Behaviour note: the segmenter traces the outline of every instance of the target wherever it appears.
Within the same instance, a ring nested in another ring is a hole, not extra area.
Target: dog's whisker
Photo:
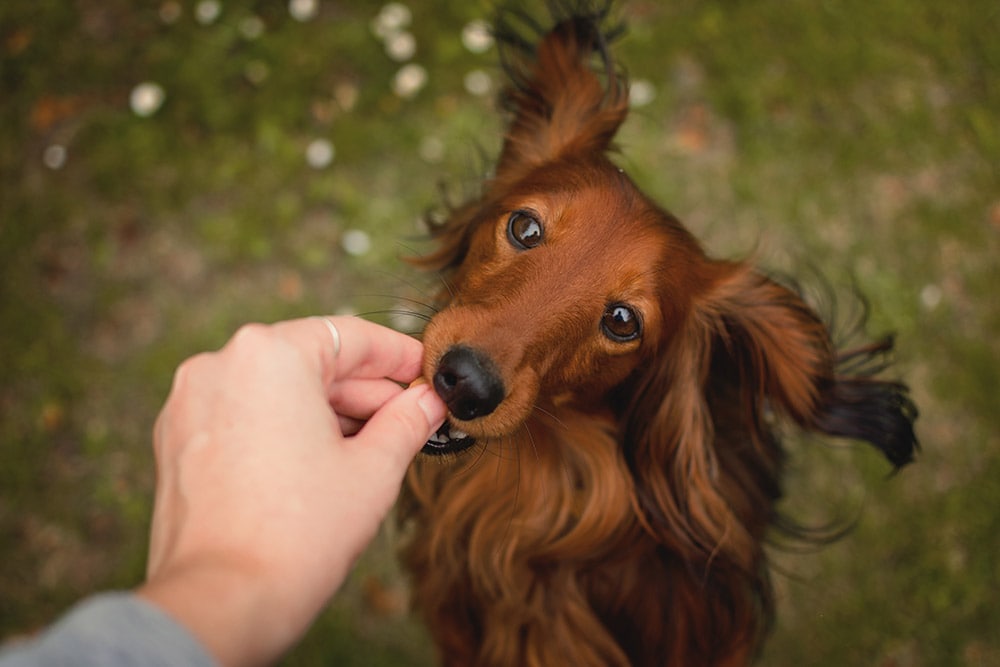
[[[433,306],[418,299],[413,299],[403,296],[398,296],[391,294],[359,294],[358,297],[369,298],[388,299],[397,302],[398,307],[394,308],[395,313],[409,315],[416,317],[426,318],[428,320],[438,313],[438,309]],[[408,304],[431,311],[425,314],[415,310],[411,310],[401,307]],[[375,311],[366,311],[358,314],[390,312],[388,310],[377,310]]]
[[[391,326],[398,331],[416,339],[422,340],[424,331],[422,326],[419,326],[412,322],[408,322],[409,319],[426,322],[430,322],[432,316],[406,309],[381,309],[360,312],[353,316],[365,319],[369,319],[381,315],[388,316],[391,322]],[[417,328],[411,328],[412,325]]]
[[[445,289],[448,293],[451,299],[455,299],[455,292],[453,287],[443,272],[437,272],[437,276],[439,280],[442,284]]]
[[[414,247],[404,242],[400,239],[395,239],[395,245],[407,251],[414,258],[423,259],[426,254],[422,253]]]
[[[458,471],[457,474],[462,475],[471,473],[478,468],[480,464],[487,455],[491,449],[489,440],[477,440],[475,446],[477,450],[467,465]],[[454,456],[460,456],[466,452],[462,452]]]
[[[507,461],[511,460],[512,452],[516,452],[516,444],[511,437],[507,436],[492,442],[496,445],[490,450],[490,455],[499,460]]]
[[[383,299],[412,304],[435,313],[439,311],[439,308],[429,301],[421,299],[399,295],[393,293],[371,292],[363,292],[355,294],[355,298],[360,298]],[[420,295],[429,299],[433,300],[432,295],[428,294],[421,290],[414,288]]]
[[[514,498],[510,510],[508,521],[503,534],[497,545],[497,554],[500,555],[500,549],[507,543],[512,531],[517,512],[518,504],[520,499],[521,483],[521,456],[515,445],[515,451],[514,455],[516,463]]]
[[[431,322],[432,315],[425,314],[410,310],[401,308],[389,308],[385,309],[380,309],[364,311],[356,314],[357,317],[364,318],[372,317],[378,315],[394,315],[410,317],[427,322]]]
[[[433,314],[438,313],[440,309],[433,304],[417,299],[395,295],[377,294],[363,295],[367,296],[392,299],[398,302],[403,302],[414,305],[428,310]]]
[[[432,291],[418,285],[416,281],[399,274],[387,270],[375,269],[373,273],[384,276],[429,299],[434,300],[435,296]]]
[[[568,427],[557,415],[550,411],[543,408],[537,403],[533,405],[533,410],[537,411],[550,418],[560,427],[566,431]]]
[[[498,442],[497,452],[495,457],[496,459],[494,477],[495,475],[495,483],[499,489],[502,480],[501,473],[501,469],[503,464],[506,459],[506,456],[504,452],[505,447],[503,447],[503,440]]]
[[[536,462],[540,458],[536,443],[533,434],[532,434],[527,422],[526,422],[520,427],[524,431],[531,446],[531,448],[534,453]]]

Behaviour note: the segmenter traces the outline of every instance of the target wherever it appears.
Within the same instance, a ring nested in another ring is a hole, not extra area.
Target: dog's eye
[[[537,247],[543,241],[544,231],[542,225],[533,215],[525,211],[514,211],[508,220],[507,233],[508,239],[514,246],[525,250]]]
[[[617,303],[608,306],[605,311],[601,323],[603,332],[612,340],[619,342],[627,342],[637,339],[641,333],[641,321],[637,313],[630,307],[624,304]]]

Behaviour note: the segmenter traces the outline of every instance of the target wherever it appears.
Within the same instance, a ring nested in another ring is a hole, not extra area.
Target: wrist
[[[135,593],[163,610],[188,629],[220,664],[229,667],[272,663],[299,638],[312,619],[299,620],[284,611],[267,593],[253,568],[235,566],[230,562],[220,563],[204,562],[171,567],[169,571],[157,575],[140,587]]]

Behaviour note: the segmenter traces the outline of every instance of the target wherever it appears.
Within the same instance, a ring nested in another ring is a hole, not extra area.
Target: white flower
[[[195,6],[195,17],[197,22],[203,25],[208,25],[215,22],[221,13],[221,3],[216,0],[203,0]]]
[[[368,233],[362,230],[356,229],[346,230],[341,239],[341,244],[345,252],[353,256],[359,256],[367,254],[371,250],[372,244],[371,239]]]
[[[333,144],[329,141],[325,139],[315,139],[307,146],[306,153],[306,160],[310,167],[318,170],[328,167],[333,161],[335,154],[335,150]]]
[[[629,102],[632,107],[642,107],[652,102],[656,95],[656,90],[652,83],[647,80],[639,79],[631,82],[629,92]]]
[[[45,166],[53,170],[59,170],[64,166],[67,158],[67,152],[65,147],[59,144],[52,144],[46,148],[43,154],[42,159]]]
[[[404,62],[409,60],[416,54],[417,45],[415,37],[409,32],[402,31],[393,33],[385,38],[385,49],[388,56],[393,60],[397,62]]]
[[[492,80],[489,74],[483,70],[478,69],[468,72],[464,78],[464,88],[471,94],[481,96],[488,94],[492,88]]]
[[[494,40],[487,23],[481,20],[474,20],[464,26],[461,36],[462,42],[466,49],[473,53],[483,53],[493,46]]]
[[[932,284],[928,284],[921,290],[920,297],[923,306],[929,311],[936,309],[940,304],[943,298],[943,294],[942,290],[938,285]]]
[[[380,38],[385,39],[393,34],[401,31],[411,24],[412,14],[409,8],[404,4],[397,2],[391,2],[382,7],[372,24],[372,29],[376,36]]]
[[[417,64],[412,63],[404,66],[396,73],[392,85],[394,93],[401,98],[411,98],[425,86],[427,81],[427,72],[425,68]]]
[[[319,6],[318,0],[289,0],[288,9],[289,13],[294,19],[301,22],[305,22],[315,18],[318,12]]]
[[[131,108],[135,114],[141,117],[149,117],[158,111],[161,107],[165,99],[165,92],[161,86],[152,82],[143,82],[135,87],[131,92],[130,97],[130,104]]]

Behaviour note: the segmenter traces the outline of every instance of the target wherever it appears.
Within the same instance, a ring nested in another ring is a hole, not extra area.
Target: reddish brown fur
[[[591,51],[607,56],[594,19],[565,17],[542,41],[533,64],[515,65],[507,103],[514,110],[497,171],[480,198],[461,207],[435,232],[441,246],[425,263],[448,274],[441,308],[425,331],[425,375],[430,381],[444,353],[459,343],[488,355],[508,392],[494,413],[455,424],[478,439],[478,453],[446,460],[418,459],[408,474],[402,517],[416,528],[404,559],[413,576],[415,602],[438,645],[445,665],[595,665],[735,666],[749,663],[768,624],[772,604],[762,540],[774,517],[783,456],[769,423],[779,417],[804,428],[849,436],[865,408],[853,398],[865,392],[895,395],[894,432],[875,445],[912,452],[912,407],[900,385],[838,374],[838,357],[824,324],[796,293],[761,275],[747,264],[710,259],[680,223],[645,197],[605,154],[627,111],[626,85],[610,66],[599,77],[587,65]],[[609,303],[627,303],[642,315],[640,339],[620,343],[601,333],[600,318]],[[507,238],[507,219],[518,210],[530,211],[545,227],[545,242],[530,251],[514,247]]]

